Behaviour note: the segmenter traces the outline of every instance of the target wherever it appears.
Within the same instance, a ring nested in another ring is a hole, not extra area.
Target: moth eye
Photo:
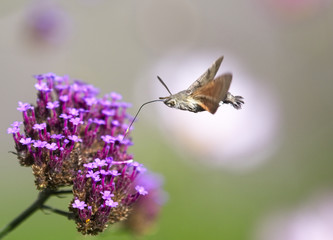
[[[166,104],[170,107],[174,107],[175,105],[175,101],[170,101]]]

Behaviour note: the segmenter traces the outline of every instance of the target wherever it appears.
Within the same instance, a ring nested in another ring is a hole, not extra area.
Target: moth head
[[[172,108],[175,107],[176,103],[176,100],[175,99],[170,97],[170,96],[166,97],[160,97],[159,99],[163,100],[164,104],[167,105],[167,106]]]
[[[175,99],[173,98],[168,97],[165,101],[164,99],[164,103],[169,107],[174,108],[175,107],[177,103]]]

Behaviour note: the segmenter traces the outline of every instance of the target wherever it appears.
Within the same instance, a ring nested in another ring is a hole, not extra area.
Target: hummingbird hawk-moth
[[[214,78],[220,66],[223,59],[223,56],[216,60],[208,70],[203,74],[186,90],[181,91],[175,94],[172,94],[166,85],[159,76],[158,78],[159,80],[167,90],[170,94],[170,96],[158,98],[161,100],[169,107],[178,109],[185,110],[196,113],[203,111],[207,111],[213,114],[216,112],[221,103],[231,104],[234,108],[239,109],[244,102],[243,97],[239,96],[233,96],[229,91],[232,79],[232,74],[228,73],[219,76]]]
[[[235,109],[240,109],[244,101],[242,96],[235,96],[228,92],[231,84],[232,76],[230,73],[224,74],[214,78],[220,66],[223,59],[223,56],[216,60],[208,70],[203,74],[186,90],[181,91],[175,94],[171,93],[167,86],[159,76],[156,76],[171,95],[167,97],[161,97],[158,99],[146,102],[142,104],[124,134],[123,140],[125,138],[129,130],[143,107],[148,104],[155,102],[163,101],[168,107],[184,110],[196,113],[203,111],[207,111],[213,114],[216,112],[221,103],[231,104]]]

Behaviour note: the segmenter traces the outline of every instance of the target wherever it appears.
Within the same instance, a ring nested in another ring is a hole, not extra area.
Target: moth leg
[[[236,109],[241,109],[242,105],[243,103],[244,105],[244,101],[242,96],[234,96],[229,92],[228,92],[226,97],[224,101],[223,99],[223,103],[230,104]]]

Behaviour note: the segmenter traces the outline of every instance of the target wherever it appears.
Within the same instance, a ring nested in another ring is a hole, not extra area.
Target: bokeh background
[[[14,155],[9,153],[13,148],[13,139],[5,132],[12,122],[22,119],[17,109],[17,101],[35,103],[34,74],[52,72],[88,82],[101,89],[102,94],[114,91],[121,93],[125,100],[134,104],[130,112],[134,115],[142,103],[168,94],[155,77],[160,75],[173,93],[185,89],[221,55],[225,57],[219,73],[233,72],[232,93],[244,96],[246,103],[242,110],[237,111],[223,104],[216,114],[184,112],[168,108],[162,103],[155,103],[144,108],[134,125],[133,138],[135,144],[131,149],[137,161],[144,163],[148,168],[163,175],[165,180],[164,186],[169,196],[156,225],[144,239],[221,239],[244,240],[333,240],[333,100],[333,4],[331,0],[211,0],[147,0],[133,1],[115,0],[29,1],[2,1],[0,9],[0,57],[2,117],[0,174],[1,178],[0,227],[4,226],[35,200],[37,194],[30,169],[20,167]],[[93,239],[77,234],[74,223],[60,216],[38,211],[5,239]],[[133,239],[131,235],[114,227],[100,235],[96,239]],[[70,198],[53,198],[48,204],[66,210]]]

